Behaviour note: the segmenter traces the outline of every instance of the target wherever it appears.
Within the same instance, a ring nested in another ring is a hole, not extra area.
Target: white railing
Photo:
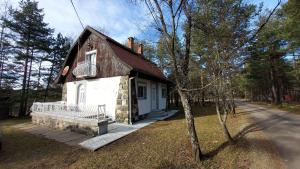
[[[66,105],[65,103],[61,102],[47,102],[43,103],[39,102],[34,102],[31,108],[31,111],[34,112],[49,113],[55,115],[61,115],[66,116],[72,118],[88,119],[93,120],[97,120],[98,122],[107,118],[106,113],[106,106],[104,105],[99,105],[95,106],[91,105],[82,106],[74,105]]]
[[[76,67],[73,71],[73,74],[77,77],[92,77],[96,76],[96,65],[94,64],[87,63],[83,62],[79,62]]]

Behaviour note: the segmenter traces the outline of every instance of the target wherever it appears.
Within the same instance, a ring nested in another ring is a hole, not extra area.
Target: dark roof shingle
[[[155,77],[161,79],[166,80],[165,76],[163,74],[158,67],[149,61],[144,58],[141,58],[145,56],[140,55],[121,46],[119,45],[121,44],[116,44],[116,42],[112,41],[109,40],[108,42],[112,49],[115,53],[119,59],[120,59],[127,64],[137,71],[141,71],[141,72]]]

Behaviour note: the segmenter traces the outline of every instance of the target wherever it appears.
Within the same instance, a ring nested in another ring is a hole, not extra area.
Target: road
[[[290,169],[300,169],[300,116],[276,109],[273,109],[258,105],[252,104],[245,102],[237,102],[238,107],[244,111],[240,112],[246,114],[252,119],[256,126],[260,128],[274,144],[277,148],[279,153],[286,165]]]

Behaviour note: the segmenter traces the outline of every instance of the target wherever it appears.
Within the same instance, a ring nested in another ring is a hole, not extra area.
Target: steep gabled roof
[[[94,33],[99,36],[106,40],[107,44],[111,47],[112,50],[119,59],[126,64],[131,67],[131,70],[143,73],[144,74],[160,79],[164,81],[168,81],[164,75],[158,67],[154,64],[147,60],[144,56],[137,53],[126,46],[123,45],[111,38],[96,30],[89,26],[87,26],[73,45],[70,50],[66,58],[62,69],[71,62],[73,58],[73,61],[75,57],[70,57],[70,55],[74,54],[75,47],[80,39],[82,40],[83,36],[84,36],[90,33]],[[63,79],[61,74],[63,70],[61,70],[58,76],[55,81],[55,83],[60,83]]]
[[[161,79],[166,79],[165,77],[158,67],[149,61],[143,58],[144,57],[140,55],[135,53],[130,50],[125,49],[113,42],[109,41],[109,44],[119,59],[120,59],[124,62],[129,65],[133,68],[133,70],[147,74]]]

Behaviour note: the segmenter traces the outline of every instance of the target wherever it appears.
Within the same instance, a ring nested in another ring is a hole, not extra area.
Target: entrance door
[[[81,83],[78,87],[77,102],[77,104],[80,109],[84,108],[85,104],[86,94],[85,90],[85,86],[82,84]]]
[[[153,110],[157,110],[158,109],[157,104],[157,86],[154,82],[152,85],[151,83],[151,109]]]

